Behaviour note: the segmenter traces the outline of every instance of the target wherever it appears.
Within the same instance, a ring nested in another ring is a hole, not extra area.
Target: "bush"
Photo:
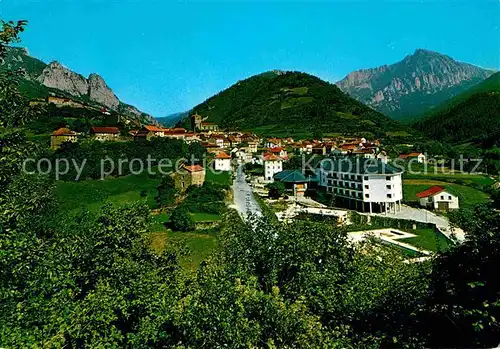
[[[180,206],[172,211],[170,218],[170,224],[173,230],[180,231],[185,231],[183,232],[191,231],[195,229],[195,224],[193,220],[190,215],[189,211],[184,206]]]
[[[285,185],[281,182],[274,182],[266,185],[266,188],[270,190],[269,191],[268,194],[270,198],[277,199],[281,197],[284,194],[285,190]]]

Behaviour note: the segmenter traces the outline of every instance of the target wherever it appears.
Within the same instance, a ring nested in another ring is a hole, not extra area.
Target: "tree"
[[[467,232],[466,241],[443,253],[438,255],[433,265],[430,283],[430,292],[425,309],[420,315],[419,322],[422,328],[421,333],[427,336],[428,344],[433,347],[497,347],[500,336],[500,282],[498,276],[498,266],[500,262],[500,214],[486,206],[478,206],[472,210],[461,210],[453,212],[450,216],[452,222],[458,225]]]
[[[285,190],[285,185],[281,182],[273,182],[266,185],[267,190],[268,188],[268,193],[269,197],[274,199],[278,199],[284,194]]]
[[[161,208],[173,205],[176,200],[176,194],[177,192],[175,188],[175,182],[172,177],[167,175],[162,177],[161,182],[158,187],[158,193],[155,199],[158,207]]]
[[[179,206],[173,210],[170,217],[170,221],[171,225],[174,230],[186,232],[191,231],[195,229],[195,224],[189,212],[185,207]]]

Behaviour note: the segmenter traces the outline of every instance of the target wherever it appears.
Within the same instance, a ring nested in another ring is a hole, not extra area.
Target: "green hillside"
[[[499,143],[500,131],[500,72],[493,75],[481,83],[460,95],[446,102],[435,110],[433,113],[428,114],[413,125],[416,129],[421,131],[426,134],[431,138],[454,143],[474,143],[487,148]]]
[[[384,115],[373,110],[343,93],[338,87],[308,74],[296,72],[267,72],[239,82],[197,106],[193,110],[203,116],[209,121],[218,123],[221,127],[230,127],[260,131],[269,134],[280,132],[280,135],[295,135],[299,130],[303,134],[316,132],[350,134],[371,134],[382,136],[389,132],[404,130],[403,126]]]

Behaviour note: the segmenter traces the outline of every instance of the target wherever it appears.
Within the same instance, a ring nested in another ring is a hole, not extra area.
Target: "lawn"
[[[89,180],[78,182],[68,182],[58,181],[56,187],[56,194],[62,209],[68,211],[79,209],[84,207],[88,208],[92,211],[96,211],[104,204],[109,202],[119,205],[129,204],[133,202],[142,201],[148,204],[152,208],[156,207],[154,199],[157,193],[157,186],[160,180],[159,178],[152,178],[146,173],[138,175],[132,175],[115,178],[110,178],[102,180]]]
[[[407,179],[403,181],[403,197],[406,202],[417,202],[418,200],[416,194],[427,189],[432,186],[438,185],[443,187],[459,197],[460,207],[472,207],[481,203],[487,203],[489,199],[488,195],[481,191],[468,186],[446,182],[427,179]]]
[[[227,171],[216,173],[210,169],[206,169],[206,177],[205,179],[207,182],[211,182],[219,184],[226,185],[230,186],[232,183],[232,173]]]
[[[449,248],[450,244],[449,240],[441,233],[430,228],[423,229],[409,230],[407,231],[418,236],[410,238],[403,239],[397,240],[406,243],[407,243],[421,249],[436,252],[446,251]]]
[[[188,254],[181,261],[181,265],[192,270],[195,270],[203,260],[207,258],[217,246],[217,240],[215,232],[211,231],[202,233],[196,232],[183,232],[161,231],[151,232],[151,245],[153,249],[159,253],[163,251],[169,242],[185,246],[188,250]]]
[[[212,222],[219,221],[221,220],[221,216],[217,214],[208,213],[200,212],[191,213],[191,215],[195,222]]]
[[[405,179],[420,179],[433,180],[466,185],[478,184],[484,186],[490,186],[494,184],[495,180],[487,176],[480,174],[470,174],[466,173],[452,172],[448,169],[439,167],[434,168],[429,166],[427,169],[427,173],[423,173],[415,174],[405,173],[404,176]],[[413,165],[414,169],[415,167],[421,172],[425,171],[423,167],[420,168]]]

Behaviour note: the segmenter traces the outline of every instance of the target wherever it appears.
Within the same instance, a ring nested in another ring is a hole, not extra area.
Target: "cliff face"
[[[51,62],[42,72],[42,74],[36,80],[47,87],[57,89],[68,93],[77,97],[81,97],[88,94],[89,86],[87,79],[80,75],[68,69],[57,62]]]
[[[418,49],[413,54],[406,57],[401,61],[391,65],[386,65],[372,69],[366,69],[353,72],[337,83],[338,87],[353,97],[377,110],[387,114],[397,119],[405,118],[419,115],[438,105],[445,100],[451,98],[490,76],[493,72],[473,65],[456,61],[448,56],[426,50]]]
[[[89,85],[88,94],[90,100],[101,104],[106,106],[114,110],[119,106],[119,100],[113,92],[107,85],[102,77],[96,74],[91,74],[88,79],[88,87]]]
[[[139,121],[143,123],[156,123],[155,119],[151,116],[139,110],[135,107],[121,102],[102,77],[97,74],[91,74],[87,78],[65,67],[57,61],[47,64],[40,60],[29,55],[26,49],[18,47],[7,47],[7,54],[4,60],[0,60],[0,71],[16,71],[20,70],[24,72],[24,79],[20,84],[29,86],[28,90],[24,90],[28,98],[44,98],[50,94],[58,94],[57,90],[63,92],[63,96],[67,97],[72,96],[77,99],[107,107],[109,109],[114,110]],[[47,88],[51,89],[49,92]]]

